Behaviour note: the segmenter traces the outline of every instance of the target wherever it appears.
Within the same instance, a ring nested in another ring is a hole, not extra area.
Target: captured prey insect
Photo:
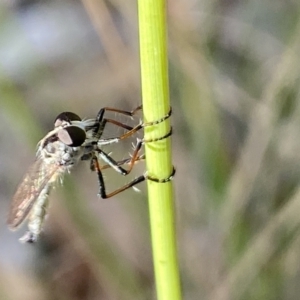
[[[46,213],[48,202],[48,197],[51,189],[55,183],[62,180],[65,173],[69,173],[73,166],[82,160],[89,160],[91,170],[97,173],[99,184],[99,193],[102,198],[109,198],[147,179],[158,182],[166,182],[172,179],[175,172],[175,168],[169,177],[165,179],[158,179],[151,177],[146,174],[141,175],[125,185],[110,193],[106,192],[102,171],[110,167],[122,175],[126,175],[130,173],[136,162],[145,158],[144,155],[139,155],[142,145],[147,142],[157,141],[168,137],[172,134],[172,130],[164,136],[153,140],[138,140],[131,157],[122,161],[116,161],[107,153],[102,150],[102,146],[119,142],[133,135],[146,126],[150,126],[158,124],[164,121],[170,117],[171,111],[162,118],[153,122],[141,123],[132,127],[112,119],[103,117],[106,111],[113,112],[131,117],[135,115],[138,111],[142,110],[142,106],[140,106],[131,111],[127,111],[106,107],[102,108],[95,119],[82,120],[79,116],[71,112],[64,112],[58,115],[54,123],[54,129],[47,134],[37,145],[36,160],[29,168],[13,197],[10,211],[7,222],[10,229],[15,230],[26,220],[28,220],[28,231],[19,241],[31,243],[36,241],[40,234]],[[101,138],[107,122],[127,130],[125,133],[117,137],[109,138]],[[101,167],[98,160],[99,158],[104,161],[105,165]],[[128,169],[123,168],[125,164],[128,165]]]

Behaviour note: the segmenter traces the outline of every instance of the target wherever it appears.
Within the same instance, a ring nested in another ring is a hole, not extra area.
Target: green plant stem
[[[145,122],[155,121],[162,118],[169,112],[170,106],[169,99],[168,76],[166,41],[166,4],[164,0],[138,0],[141,67],[143,108]],[[180,283],[177,258],[177,249],[176,245],[174,208],[172,182],[164,183],[158,183],[148,180],[148,185],[149,207],[151,232],[157,295],[157,299],[170,300],[174,300],[181,299]],[[172,172],[171,151],[170,137],[157,142],[146,143],[145,148],[146,158],[146,162],[148,174],[159,179],[168,178]],[[149,140],[163,136],[170,131],[170,121],[166,120],[158,125],[145,127],[145,139]]]

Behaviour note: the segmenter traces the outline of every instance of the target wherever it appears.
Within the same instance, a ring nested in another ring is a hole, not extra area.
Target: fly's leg
[[[97,142],[98,147],[99,146],[106,145],[119,142],[120,141],[130,137],[140,130],[144,128],[144,127],[153,126],[163,122],[169,118],[172,114],[172,110],[170,107],[170,110],[165,116],[160,119],[150,122],[142,122],[137,125],[131,129],[129,131],[118,137],[113,138],[101,139]],[[133,116],[137,111],[142,109],[142,106],[140,106],[134,110],[130,112],[126,112],[129,116]],[[154,140],[149,141],[147,142],[152,142],[157,141],[156,139]],[[166,137],[162,137],[161,139],[165,138]],[[104,114],[104,111],[101,113]],[[116,111],[118,110],[113,110]],[[102,119],[105,120],[107,119]]]
[[[121,171],[119,171],[121,174],[126,175],[130,173],[138,159],[140,151],[142,147],[145,143],[149,143],[159,141],[164,139],[167,138],[172,135],[172,127],[169,132],[165,135],[161,137],[149,140],[143,139],[138,140],[131,158],[132,159],[126,163],[130,166],[127,170],[119,166],[118,166]],[[141,123],[134,128],[118,138],[120,140],[124,139],[130,136],[139,130],[147,126],[151,126],[156,125],[166,120],[170,117],[172,113],[172,109],[170,109],[169,113],[160,119],[152,122],[149,122]],[[140,180],[139,182],[140,182],[144,180],[147,179],[156,182],[162,183],[170,181],[174,176],[176,171],[174,167],[171,173],[167,178],[161,179],[156,178],[147,174],[143,175],[144,179],[142,180],[139,176]],[[107,157],[103,157],[103,153],[102,155],[100,154],[101,158],[105,160],[111,166],[116,169],[116,167],[117,166],[113,166],[107,161]],[[114,161],[114,165],[117,163],[115,162]],[[105,140],[108,141],[109,139]]]
[[[129,165],[128,169],[123,168],[123,167],[108,154],[101,149],[96,150],[101,159],[106,162],[109,166],[116,170],[119,173],[123,175],[128,175],[132,170],[135,164],[138,160],[140,152],[141,149],[144,144],[145,143],[157,141],[167,138],[172,135],[172,128],[167,134],[162,137],[156,139],[148,140],[143,139],[139,140],[134,148],[134,151],[131,157],[131,159],[126,163]]]
[[[165,183],[169,181],[174,177],[175,173],[174,167],[171,175],[166,178],[162,179],[158,179],[150,176],[146,174],[141,175],[129,182],[129,183],[110,193],[107,193],[106,190],[104,179],[102,174],[102,170],[106,169],[111,167],[112,168],[122,175],[126,176],[132,171],[134,164],[141,160],[145,159],[145,155],[139,155],[141,148],[145,142],[151,142],[158,141],[164,139],[168,137],[172,134],[172,130],[164,136],[156,139],[150,140],[140,140],[139,139],[131,158],[119,161],[115,161],[111,156],[100,149],[96,150],[100,158],[107,163],[104,167],[100,167],[98,160],[98,158],[94,155],[91,160],[91,170],[96,172],[98,177],[99,187],[99,195],[104,199],[109,198],[126,190],[146,180],[149,180],[160,183]],[[130,168],[126,169],[120,165],[128,164]]]
[[[142,105],[139,106],[131,111],[122,110],[114,108],[107,107],[101,108],[97,115],[96,120],[96,122],[102,123],[100,122],[104,119],[104,115],[106,111],[114,112],[125,115],[131,117],[133,117],[138,111],[142,110]]]
[[[107,123],[111,123],[122,128],[126,129],[130,131],[133,130],[133,127],[109,118],[104,118],[104,115],[106,111],[108,111],[113,112],[131,117],[133,117],[138,111],[142,110],[142,106],[141,105],[131,111],[122,110],[108,107],[101,108],[97,115],[96,120],[94,125],[92,126],[94,135],[101,137],[103,131],[106,124]]]
[[[110,193],[107,193],[106,191],[105,184],[101,170],[99,164],[98,160],[96,156],[94,156],[91,161],[92,167],[92,169],[96,171],[97,173],[99,185],[99,194],[101,197],[101,198],[105,199],[109,198],[126,190],[145,180],[145,176],[143,175],[133,180],[129,183],[114,191]]]
[[[139,156],[138,155],[141,148],[145,143],[149,143],[159,141],[169,137],[172,135],[172,126],[170,130],[166,135],[165,135],[161,137],[153,139],[147,140],[145,139],[139,140],[135,148],[134,155],[133,153],[132,158],[135,158],[132,163],[134,164],[136,160]],[[173,179],[174,176],[176,172],[176,170],[173,166],[173,169],[171,173],[167,178],[159,179],[155,177],[151,176],[146,173],[144,175],[145,179],[153,181],[159,183],[165,183]],[[130,166],[133,167],[133,166],[134,165]]]
[[[124,159],[116,162],[118,166],[127,165],[125,164],[130,164],[132,160],[131,156],[130,158]],[[134,163],[136,164],[137,163],[141,161],[145,160],[145,154],[142,154],[138,156]],[[103,170],[111,168],[111,165],[107,164],[102,166],[101,165],[101,170]]]
[[[161,179],[157,179],[159,178],[153,177],[151,176],[146,173],[147,174],[144,174],[145,179],[159,183],[165,183],[170,181],[173,180],[174,176],[175,176],[176,170],[174,166],[173,165],[173,169],[171,173],[168,177]]]
[[[91,160],[91,170],[96,171],[97,173],[99,184],[99,193],[102,198],[109,198],[132,187],[133,187],[137,184],[146,180],[149,180],[160,183],[164,183],[170,181],[176,173],[174,167],[171,174],[166,178],[162,179],[158,179],[147,174],[144,174],[136,178],[127,184],[114,191],[110,193],[106,192],[105,184],[101,170],[111,167],[112,168],[119,173],[125,176],[129,174],[132,170],[136,162],[146,157],[144,155],[140,155],[140,151],[142,147],[145,143],[149,143],[159,141],[167,138],[172,135],[172,129],[165,135],[161,137],[149,140],[143,139],[139,139],[134,149],[134,151],[130,159],[128,159],[121,161],[116,161],[108,154],[102,150],[99,146],[114,143],[129,137],[141,129],[147,126],[151,126],[156,125],[168,119],[172,115],[172,110],[170,109],[169,113],[160,119],[152,122],[141,123],[136,126],[135,127],[119,137],[115,138],[106,139],[102,139],[97,142],[98,146],[95,150],[103,161],[108,164],[101,168],[98,161],[98,158],[94,155]],[[105,119],[103,117],[105,109],[101,109],[99,113],[97,119],[99,123],[103,122]],[[138,110],[142,109],[142,106],[141,106],[131,112],[127,112],[121,111],[123,113],[132,116]],[[126,169],[121,166],[124,164],[128,164],[130,168]],[[118,110],[111,110],[118,112],[121,112]]]

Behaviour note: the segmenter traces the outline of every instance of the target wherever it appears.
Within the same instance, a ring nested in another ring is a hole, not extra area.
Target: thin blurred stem
[[[140,46],[143,106],[144,116],[146,122],[154,121],[162,118],[168,113],[170,108],[169,97],[166,41],[166,21],[165,14],[166,12],[165,1],[161,0],[138,0],[139,22]],[[172,300],[181,299],[179,276],[176,248],[173,191],[171,182],[165,183],[159,183],[148,181],[149,206],[151,227],[153,255],[156,281],[157,299]],[[171,151],[170,138],[156,142],[146,143],[145,151],[147,157],[146,161],[148,173],[152,176],[159,179],[167,178],[172,172]],[[168,120],[158,125],[145,128],[145,139],[148,140],[163,136],[170,131],[170,122]]]
[[[123,70],[128,70],[127,64],[131,64],[131,60],[132,54],[129,50],[127,45],[123,41],[111,14],[110,10],[109,10],[105,1],[101,0],[81,0],[89,16],[102,43],[108,61],[111,68],[114,73],[116,79],[115,82],[122,90],[123,97],[127,95],[128,98],[131,98],[132,89],[132,85],[128,79],[128,72],[124,72]]]
[[[262,166],[263,159],[270,141],[277,121],[279,116],[278,101],[277,95],[282,88],[293,84],[298,77],[298,55],[300,47],[300,41],[299,37],[300,29],[300,23],[299,21],[290,44],[287,49],[283,54],[274,74],[269,83],[266,87],[261,98],[263,100],[257,104],[253,111],[249,127],[249,133],[242,149],[240,157],[233,172],[227,188],[225,204],[222,212],[223,224],[223,231],[229,233],[231,227],[237,219],[238,214],[242,211],[247,204],[256,179]]]
[[[216,289],[208,299],[215,300],[242,299],[242,295],[245,290],[251,286],[252,281],[256,278],[258,274],[271,257],[278,247],[283,247],[279,243],[276,248],[274,245],[275,241],[278,240],[278,232],[284,228],[288,232],[292,232],[299,228],[300,221],[299,217],[300,205],[300,189],[299,187],[294,195],[287,203],[277,214],[273,216],[263,230],[256,235],[252,242],[250,242],[244,254],[236,264],[225,279],[219,283]]]

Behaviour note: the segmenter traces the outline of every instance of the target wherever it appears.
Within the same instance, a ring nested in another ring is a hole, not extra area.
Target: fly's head
[[[50,132],[40,141],[38,145],[37,156],[44,160],[48,164],[54,164],[66,167],[70,167],[77,163],[83,153],[84,147],[87,137],[86,131],[84,125],[84,121],[81,121],[80,117],[74,113],[68,112],[64,112],[59,115],[56,119],[54,123],[54,129]]]
[[[86,119],[82,120],[79,116],[74,113],[70,112],[64,112],[59,114],[55,120],[54,124],[55,128],[65,128],[74,126],[78,127],[85,132],[84,140],[85,139],[83,143],[81,143],[83,139],[83,135],[84,134],[80,135],[77,128],[75,129],[68,129],[67,133],[62,130],[60,139],[69,145],[73,142],[73,145],[77,144],[83,146],[90,145],[97,141],[100,137],[102,133],[103,129],[100,128],[101,124],[95,119]]]

